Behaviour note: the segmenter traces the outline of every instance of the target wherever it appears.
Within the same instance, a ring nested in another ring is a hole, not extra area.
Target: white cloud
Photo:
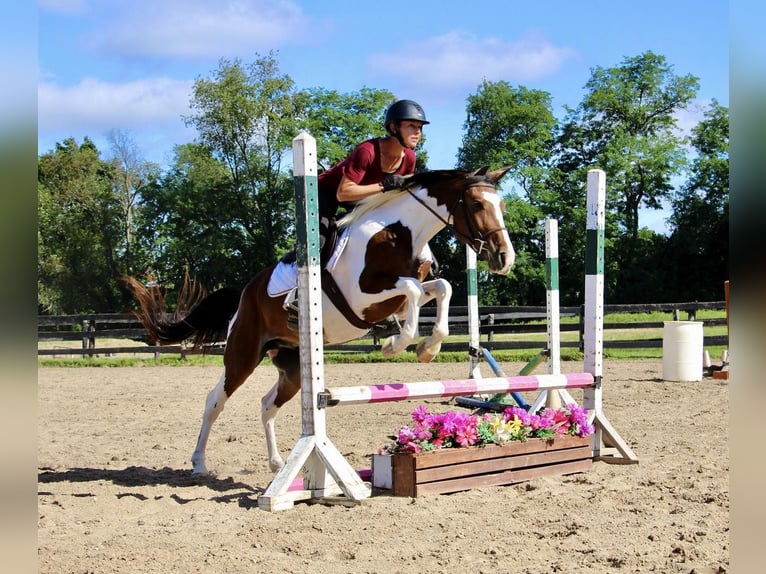
[[[188,114],[188,106],[193,82],[161,78],[153,78],[123,83],[110,83],[91,78],[85,78],[72,87],[63,87],[53,83],[43,82],[38,85],[38,128],[41,133],[67,131],[99,132],[110,129],[125,129],[162,124],[182,123],[181,116]]]
[[[531,81],[556,72],[565,60],[573,56],[574,50],[558,47],[541,37],[532,34],[513,42],[491,37],[480,37],[458,32],[451,32],[447,34],[407,44],[395,52],[373,54],[367,62],[376,76],[399,78],[422,87],[446,89],[473,88],[484,80],[493,81],[505,80],[511,83]]]
[[[116,8],[117,12],[104,21],[109,23],[89,38],[96,47],[124,55],[186,57],[212,56],[217,57],[232,57],[245,52],[275,48],[289,40],[295,41],[310,32],[307,19],[298,6],[288,0],[227,0],[216,2],[205,0],[134,0],[127,2],[119,2]]]

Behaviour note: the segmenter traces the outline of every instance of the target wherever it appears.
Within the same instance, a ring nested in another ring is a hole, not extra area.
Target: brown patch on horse
[[[412,231],[398,221],[388,226],[374,235],[367,244],[365,255],[365,267],[360,276],[359,281],[360,291],[367,293],[379,293],[384,290],[394,288],[400,277],[415,277],[422,281],[427,275],[430,268],[430,262],[422,262],[412,257]],[[363,316],[366,321],[377,322],[399,311],[406,302],[405,296],[397,296],[372,305],[364,310]]]

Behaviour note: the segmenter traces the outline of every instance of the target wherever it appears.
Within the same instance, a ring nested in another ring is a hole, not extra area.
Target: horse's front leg
[[[449,326],[448,322],[449,308],[452,292],[451,284],[443,279],[436,279],[422,284],[424,291],[424,296],[419,302],[419,308],[434,298],[436,302],[436,313],[434,325],[430,336],[424,338],[418,345],[416,349],[416,354],[420,362],[430,362],[440,351],[442,342],[449,334]]]
[[[418,333],[418,324],[419,318],[420,302],[426,295],[420,282],[413,278],[409,277],[402,277],[397,282],[393,291],[397,291],[393,295],[404,295],[406,299],[405,310],[406,308],[406,315],[404,323],[400,326],[400,330],[399,334],[388,337],[383,343],[381,351],[385,358],[390,358],[396,354],[402,352],[411,344],[415,341]]]

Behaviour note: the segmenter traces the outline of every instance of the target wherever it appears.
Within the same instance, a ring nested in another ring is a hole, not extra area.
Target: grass
[[[141,346],[137,343],[135,356],[125,355],[106,357],[90,357],[70,356],[58,358],[46,356],[38,358],[38,367],[94,367],[177,366],[223,366],[222,355],[188,355],[184,358],[174,354],[161,355],[155,359],[153,354],[141,353]],[[540,343],[539,349],[496,350],[491,353],[498,362],[529,362],[546,344],[546,333],[500,335],[495,337],[495,341],[514,340],[536,341]],[[324,356],[325,363],[344,364],[356,364],[386,362],[417,362],[414,353],[404,353],[392,359],[384,359],[379,351],[360,353],[329,351]],[[615,360],[662,359],[662,348],[638,348],[604,348],[604,359]],[[604,334],[605,341],[663,339],[663,328],[627,329],[605,329]],[[659,322],[671,319],[667,313],[656,312],[652,313],[627,313],[611,314],[605,317],[605,323]],[[466,352],[441,352],[434,361],[443,363],[465,362],[467,358]],[[583,355],[577,348],[562,347],[560,358],[564,361],[582,361]],[[702,320],[725,317],[725,311],[701,310],[697,314],[697,320]],[[704,327],[705,336],[726,335],[727,329],[725,325]],[[705,346],[714,363],[718,362],[726,346]],[[561,342],[578,341],[578,332],[561,332]],[[449,342],[467,342],[467,335],[455,335],[448,338]],[[562,318],[562,324],[577,324],[577,318]],[[125,340],[113,340],[113,346],[126,346]],[[110,346],[109,340],[99,340],[99,346]],[[544,321],[536,321],[540,325],[545,325]],[[359,344],[370,344],[367,340]]]

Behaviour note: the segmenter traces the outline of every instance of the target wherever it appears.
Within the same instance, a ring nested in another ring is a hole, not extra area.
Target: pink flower
[[[425,405],[420,405],[414,409],[411,416],[414,421],[420,423],[424,422],[430,415],[428,414],[427,409]]]

